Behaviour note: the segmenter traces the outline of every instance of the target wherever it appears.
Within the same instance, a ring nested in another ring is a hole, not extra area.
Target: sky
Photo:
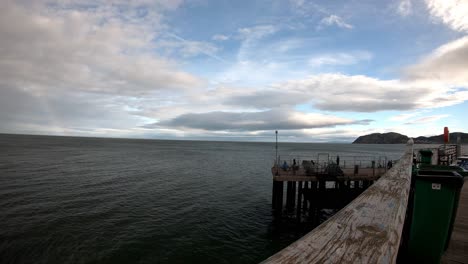
[[[0,133],[37,134],[75,136],[205,140],[273,141],[277,129],[281,141],[302,142],[352,142],[357,136],[373,133],[398,132],[412,137],[442,134],[446,125],[453,132],[468,132],[466,117],[468,113],[468,0],[399,0],[391,1],[357,0],[342,1],[270,0],[229,1],[225,0],[138,0],[134,1],[116,0],[0,0]]]

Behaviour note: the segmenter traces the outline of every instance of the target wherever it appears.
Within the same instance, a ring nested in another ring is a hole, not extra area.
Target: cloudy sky
[[[79,0],[1,0],[0,16],[0,133],[10,133],[174,139],[196,139],[274,141],[274,131],[278,129],[283,141],[348,142],[363,134],[394,131],[411,136],[442,134],[445,125],[452,131],[468,131],[468,0],[406,0],[396,1],[354,0],[349,1],[263,0],[249,1],[207,0]]]

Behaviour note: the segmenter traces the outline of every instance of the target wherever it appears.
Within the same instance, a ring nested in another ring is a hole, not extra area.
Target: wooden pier
[[[263,263],[395,263],[397,256],[406,215],[411,182],[411,172],[413,153],[413,143],[411,139],[403,156],[397,163],[364,192],[333,216],[306,235],[286,248],[267,259]],[[288,182],[288,189],[292,195],[287,196],[287,202],[291,207],[293,203],[293,194],[297,188],[298,192],[297,204],[301,204],[301,195],[304,181],[308,186],[310,181],[313,187],[325,184],[320,184],[320,175],[314,181],[313,177],[308,181],[296,177],[297,184]],[[284,179],[279,172],[273,186],[273,206],[279,208],[282,204],[283,186]],[[350,186],[347,181],[362,181],[357,178],[351,178],[355,175],[345,175],[342,182],[337,176],[335,180],[339,186]]]
[[[298,219],[301,213],[308,210],[315,211],[323,205],[317,205],[324,201],[336,201],[341,199],[339,195],[355,189],[356,198],[332,217],[289,246],[267,259],[262,263],[398,263],[405,263],[407,257],[408,242],[410,231],[414,192],[414,179],[412,175],[412,165],[420,162],[413,154],[413,141],[409,140],[406,151],[399,161],[389,170],[374,167],[361,169],[360,172],[345,170],[338,176],[331,177],[318,171],[313,175],[308,171],[297,167],[293,170],[281,170],[277,167],[272,167],[273,179],[273,207],[282,212],[283,183],[287,181],[286,210],[297,207]],[[468,263],[468,185],[464,184],[461,193],[456,216],[450,241],[440,263]],[[436,159],[439,164],[450,164],[455,156],[445,145],[442,152],[438,147]],[[324,188],[330,182],[336,187]],[[456,156],[460,155],[460,145],[458,145]],[[440,157],[445,155],[450,157]]]
[[[303,215],[317,224],[318,224],[321,209],[341,209],[364,191],[378,179],[388,170],[386,166],[377,167],[375,162],[371,162],[368,167],[361,168],[357,165],[340,167],[335,163],[328,161],[320,166],[297,165],[284,169],[277,165],[273,166],[271,170],[273,177],[272,206],[276,215],[282,215],[283,211],[287,212],[290,216],[292,211],[296,212],[296,218],[300,221]]]

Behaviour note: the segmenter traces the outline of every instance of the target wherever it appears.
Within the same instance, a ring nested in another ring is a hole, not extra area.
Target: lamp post
[[[276,171],[276,175],[278,175],[278,164],[279,166],[278,161],[278,132],[276,129],[275,133],[276,137],[276,143],[275,147],[276,151],[276,158],[275,163]]]
[[[276,137],[276,143],[275,147],[276,151],[276,163],[278,163],[278,132],[277,130],[275,131]]]

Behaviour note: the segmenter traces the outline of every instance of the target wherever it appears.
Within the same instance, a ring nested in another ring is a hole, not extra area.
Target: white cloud
[[[425,0],[427,6],[431,15],[435,17],[441,21],[446,24],[454,30],[459,31],[463,31],[468,32],[468,1],[464,0]]]
[[[289,2],[295,7],[300,7],[304,6],[305,2],[305,0],[290,0]]]
[[[0,10],[0,90],[0,121],[3,131],[29,133],[44,131],[50,128],[51,133],[93,134],[93,131],[109,132],[119,130],[128,132],[131,128],[142,124],[147,118],[132,115],[128,107],[138,97],[156,98],[162,94],[168,96],[195,89],[205,82],[201,79],[179,69],[179,62],[159,56],[155,51],[156,47],[152,40],[167,30],[162,14],[163,10],[176,8],[179,1],[144,1],[82,2],[79,7],[71,1],[61,1],[53,4],[37,2],[32,5],[22,5],[23,2],[5,1]]]
[[[404,121],[414,117],[422,114],[422,111],[414,111],[412,112],[399,114],[391,117],[388,119],[391,121]]]
[[[185,58],[198,56],[200,55],[204,55],[220,61],[225,61],[216,55],[219,50],[219,48],[212,43],[199,41],[187,40],[175,34],[171,33],[167,33],[166,35],[169,39],[164,38],[156,42],[156,47],[165,49],[166,53],[175,57],[181,56]]]
[[[278,28],[272,25],[258,25],[258,26],[239,28],[238,31],[239,35],[242,39],[249,40],[257,40],[262,38],[273,34],[277,32]]]
[[[129,22],[112,7],[104,6],[95,10],[70,10],[63,7],[38,6],[34,9],[7,2],[0,11],[0,73],[0,79],[3,84],[38,92],[49,92],[67,89],[117,94],[140,94],[159,90],[194,87],[203,83],[199,78],[177,69],[177,63],[158,56],[151,49],[151,40],[156,36],[155,29],[165,27],[152,15],[139,17],[129,14],[132,21],[139,20],[139,23]]]
[[[435,115],[422,117],[405,123],[405,125],[409,125],[420,124],[432,123],[438,120],[443,119],[450,116],[451,115],[446,114],[442,114],[440,115]]]
[[[280,82],[272,85],[269,89],[259,90],[239,95],[233,95],[225,101],[226,104],[242,106],[256,106],[266,108],[274,108],[278,106],[301,104],[308,103],[312,106],[321,110],[332,111],[375,112],[389,110],[408,110],[443,107],[460,103],[468,99],[468,92],[463,90],[449,89],[442,85],[436,84],[413,82],[406,82],[398,80],[382,80],[360,75],[328,74],[318,74],[302,79]]]
[[[212,35],[212,40],[219,41],[225,41],[229,39],[230,37],[226,35],[221,34],[217,34],[213,36]]]
[[[434,83],[439,83],[449,87],[459,86],[468,88],[468,36],[466,36],[448,43],[438,48],[426,57],[420,62],[405,69],[404,73],[406,78],[415,81],[424,81]]]
[[[401,0],[401,1],[398,5],[397,9],[398,13],[402,16],[407,16],[411,14],[412,14],[412,5],[411,0]]]
[[[362,61],[366,61],[371,60],[373,56],[370,52],[362,51],[357,51],[359,52],[345,53],[341,52],[337,53],[323,54],[312,57],[309,61],[309,65],[314,67],[318,67],[328,65],[349,65],[356,64]]]
[[[0,119],[2,130],[29,132],[50,130],[54,133],[133,135],[147,135],[154,133],[165,135],[231,136],[225,131],[235,131],[234,136],[267,135],[269,129],[277,128],[286,129],[291,137],[317,137],[317,131],[333,135],[332,126],[347,126],[339,132],[349,138],[362,132],[352,129],[358,125],[367,125],[369,121],[291,110],[299,105],[326,111],[373,112],[387,110],[414,110],[452,105],[468,100],[467,79],[467,41],[466,37],[442,46],[420,62],[406,69],[404,79],[384,80],[367,76],[332,73],[306,76],[302,67],[298,70],[297,64],[320,66],[350,65],[371,60],[373,55],[368,52],[353,52],[325,53],[311,57],[303,52],[305,44],[311,50],[321,40],[299,39],[282,39],[283,35],[277,33],[286,27],[266,24],[238,29],[237,36],[214,35],[212,40],[220,41],[235,37],[241,43],[236,59],[212,80],[220,82],[232,80],[237,84],[230,87],[223,84],[206,88],[204,80],[181,69],[184,65],[184,59],[196,56],[207,56],[227,64],[218,54],[219,49],[214,43],[185,39],[173,33],[165,22],[165,11],[177,8],[183,1],[100,1],[96,4],[87,0],[80,8],[71,1],[64,0],[50,6],[39,2],[32,6],[24,6],[19,2],[3,2],[0,12]],[[349,29],[353,27],[340,17],[326,13],[321,26],[336,26]],[[423,122],[432,119],[416,120],[407,122]],[[149,128],[137,127],[157,123]],[[407,121],[415,116],[401,119]]]
[[[321,29],[327,26],[333,26],[333,25],[341,28],[352,29],[353,27],[352,25],[347,23],[340,17],[332,14],[327,17],[324,18],[319,22],[318,29]]]
[[[302,45],[302,42],[298,40],[289,40],[271,41],[269,37],[278,32],[281,28],[271,25],[260,25],[258,26],[239,28],[237,37],[240,41],[240,45],[235,60],[229,63],[226,68],[215,76],[212,80],[215,83],[230,83],[256,85],[260,83],[270,83],[279,77],[286,78],[287,68],[287,64],[280,60],[277,60],[277,56],[285,53]]]

